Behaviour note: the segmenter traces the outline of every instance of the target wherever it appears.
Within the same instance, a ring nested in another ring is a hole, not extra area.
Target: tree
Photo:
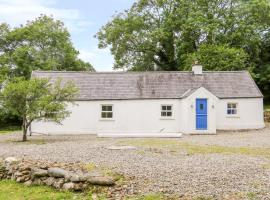
[[[64,85],[62,84],[60,79],[53,83],[50,82],[49,79],[38,79],[34,78],[29,80],[22,79],[20,78],[16,78],[6,84],[1,93],[0,104],[6,109],[10,111],[13,115],[21,117],[23,122],[22,126],[23,132],[23,141],[27,141],[27,131],[29,127],[34,120],[48,120],[53,121],[59,123],[71,113],[67,110],[68,103],[72,103],[77,93],[77,89],[73,83],[69,82]]]
[[[183,67],[186,70],[190,70],[193,63],[196,61],[203,65],[205,71],[209,70],[212,71],[227,71],[225,70],[233,71],[242,70],[246,68],[246,63],[248,55],[247,54],[243,49],[231,48],[227,46],[219,45],[201,45],[197,52],[191,53],[192,54],[187,54]]]
[[[61,21],[55,20],[51,17],[42,15],[33,21],[28,21],[25,25],[11,29],[7,24],[0,24],[0,71],[3,69],[8,70],[8,75],[13,77],[22,76],[29,80],[32,70],[51,70],[62,71],[60,70],[73,71],[93,71],[94,69],[91,64],[84,62],[78,58],[79,52],[74,48],[70,38],[70,34]]]
[[[258,67],[258,63],[260,52],[262,37],[269,32],[270,20],[270,2],[267,0],[252,0],[248,1],[238,0],[217,0],[213,1],[203,0],[138,0],[130,9],[117,15],[97,33],[100,48],[111,47],[111,51],[114,56],[115,60],[114,68],[121,68],[131,70],[152,70],[156,68],[160,70],[183,70],[187,56],[200,50],[202,45],[217,45],[226,46],[230,48],[242,49],[248,54],[246,67]],[[241,52],[240,56],[244,55]]]

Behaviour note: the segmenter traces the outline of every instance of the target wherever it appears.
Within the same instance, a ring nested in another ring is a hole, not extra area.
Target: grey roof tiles
[[[92,72],[66,72],[44,71],[34,71],[31,77],[49,78],[53,81],[60,77],[63,81],[73,81],[79,89],[80,93],[77,100],[94,100],[139,99],[171,99],[182,98],[188,90],[194,90],[200,87],[204,87],[219,98],[247,98],[262,97],[262,95],[255,83],[247,71],[229,72],[205,72],[201,75],[194,75],[193,72],[107,72],[100,73]]]

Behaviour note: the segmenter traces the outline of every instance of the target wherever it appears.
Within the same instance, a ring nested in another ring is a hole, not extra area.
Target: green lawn
[[[0,199],[7,200],[72,200],[74,199],[79,200],[88,199],[90,200],[90,198],[84,197],[80,194],[76,194],[68,192],[59,192],[55,190],[48,187],[42,186],[34,186],[28,187],[10,180],[3,180],[1,181],[0,182]]]
[[[8,127],[0,128],[0,135],[8,134],[13,132],[16,131],[20,131],[21,129],[21,127],[17,126],[10,126]]]
[[[15,181],[7,180],[1,180],[0,183],[0,199],[7,200],[93,200],[92,195],[92,191],[98,192],[97,189],[91,190],[87,193],[79,193],[65,192],[61,192],[46,186],[33,186],[29,187],[24,185],[20,183],[16,183]],[[165,200],[165,199],[162,195],[158,194],[150,194],[148,195],[135,197],[133,198],[128,198],[125,200]],[[99,197],[95,198],[95,200],[106,200],[103,193],[99,193]],[[174,200],[176,199],[171,199]]]
[[[270,104],[265,104],[264,106],[264,110],[270,110]]]

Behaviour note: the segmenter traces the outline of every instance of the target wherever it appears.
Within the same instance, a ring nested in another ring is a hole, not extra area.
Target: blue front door
[[[196,129],[199,130],[207,130],[207,99],[196,99]]]

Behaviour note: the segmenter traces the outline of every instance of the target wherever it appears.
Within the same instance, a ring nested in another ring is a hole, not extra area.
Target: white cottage
[[[260,129],[264,127],[263,108],[263,96],[248,72],[247,71],[227,72],[203,72],[201,66],[196,65],[191,72],[110,72],[106,73],[80,72],[64,72],[34,71],[32,77],[49,78],[53,81],[60,77],[65,81],[73,81],[81,91],[76,101],[76,105],[70,105],[71,116],[62,122],[62,125],[56,124],[52,122],[34,122],[32,125],[32,132],[36,133],[55,134],[96,134],[103,137],[177,137],[184,133],[189,134],[193,133],[200,134],[214,134],[218,130]]]

